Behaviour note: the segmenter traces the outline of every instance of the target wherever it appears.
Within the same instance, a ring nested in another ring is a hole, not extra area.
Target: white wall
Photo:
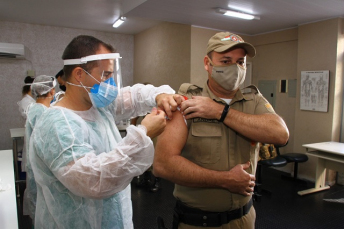
[[[21,91],[26,73],[30,69],[35,70],[36,76],[44,74],[54,76],[64,66],[61,57],[65,48],[72,39],[79,35],[90,35],[114,46],[123,58],[121,63],[122,69],[123,82],[124,86],[133,84],[133,66],[134,44],[134,36],[104,32],[67,28],[20,23],[0,21],[0,42],[24,44],[31,52],[32,57],[31,61],[23,60],[18,60],[0,59],[0,113],[1,117],[0,122],[0,150],[12,149],[12,142],[9,129],[24,127],[24,120],[19,113],[17,103],[21,98]]]
[[[190,34],[191,36],[190,26],[181,24],[164,22],[160,24],[135,35],[134,83],[142,83],[147,82],[156,86],[167,84],[177,91],[181,84],[190,81]]]

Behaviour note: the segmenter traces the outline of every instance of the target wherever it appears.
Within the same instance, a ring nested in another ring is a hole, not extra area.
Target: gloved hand
[[[146,115],[144,119],[142,120],[141,125],[145,126],[147,130],[147,136],[149,136],[152,140],[155,136],[156,137],[162,133],[165,128],[166,124],[165,112],[156,108],[153,108],[151,113]]]

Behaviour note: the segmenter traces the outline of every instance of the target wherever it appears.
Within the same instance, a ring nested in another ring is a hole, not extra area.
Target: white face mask
[[[240,85],[244,82],[246,73],[246,68],[238,64],[234,63],[229,65],[223,66],[215,66],[213,65],[211,76],[220,86],[229,91],[233,91],[239,88]],[[209,59],[211,64],[212,63],[210,59]]]

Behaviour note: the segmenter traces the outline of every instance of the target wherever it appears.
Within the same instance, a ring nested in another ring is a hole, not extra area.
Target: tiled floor
[[[344,186],[334,185],[328,190],[304,196],[298,196],[297,191],[311,188],[315,184],[308,182],[297,182],[287,179],[281,179],[281,172],[270,168],[263,168],[263,187],[271,192],[271,194],[264,192],[260,202],[255,201],[254,205],[257,214],[256,229],[337,229],[344,228],[344,204],[326,201],[323,199],[339,199],[344,198]],[[172,212],[175,202],[172,194],[173,190],[173,184],[165,180],[161,180],[161,189],[155,193],[151,192],[147,187],[137,187],[135,180],[132,183],[133,221],[136,229],[158,229],[156,221],[157,216],[163,217],[167,228],[171,229],[172,219]],[[21,217],[21,228],[30,228],[27,218]]]

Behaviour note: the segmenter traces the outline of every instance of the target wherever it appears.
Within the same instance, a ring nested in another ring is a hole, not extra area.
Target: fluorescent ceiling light
[[[256,20],[260,20],[260,17],[258,16],[253,15],[249,14],[236,11],[221,9],[222,8],[218,8],[216,11],[219,13],[224,14],[224,15],[238,18],[249,20],[256,19]]]
[[[126,19],[126,17],[120,17],[118,20],[117,19],[113,25],[114,28],[116,28],[120,26]]]

